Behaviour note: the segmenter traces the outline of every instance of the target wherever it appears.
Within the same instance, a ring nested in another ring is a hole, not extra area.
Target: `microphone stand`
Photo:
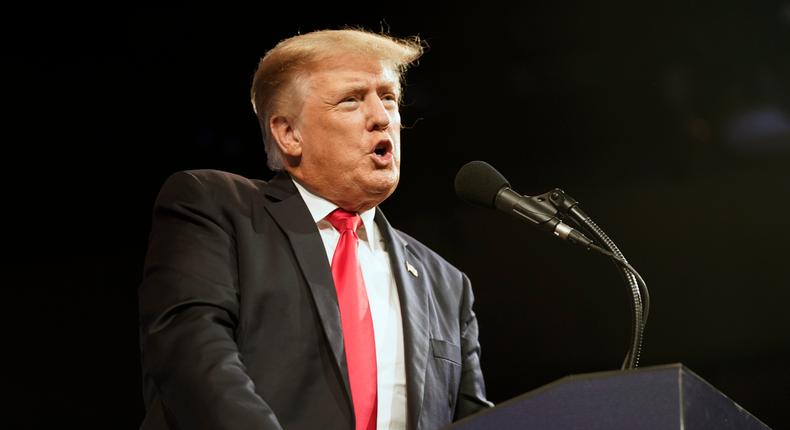
[[[595,238],[603,247],[592,244],[588,247],[610,257],[616,264],[628,286],[631,294],[632,324],[628,351],[621,367],[622,370],[638,368],[641,351],[644,331],[649,311],[649,293],[645,282],[636,270],[629,264],[620,250],[601,228],[594,223],[591,218],[580,209],[576,200],[566,194],[563,190],[557,188],[538,197],[541,201],[547,201],[562,215],[569,215],[574,222]]]

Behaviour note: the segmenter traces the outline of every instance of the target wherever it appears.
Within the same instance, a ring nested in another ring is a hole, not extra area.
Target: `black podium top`
[[[767,426],[680,363],[625,371],[601,372],[569,376],[505,402],[494,408],[464,419],[448,427],[453,430],[530,429],[553,429],[616,430],[620,429],[663,430],[673,429],[690,430],[771,430]]]

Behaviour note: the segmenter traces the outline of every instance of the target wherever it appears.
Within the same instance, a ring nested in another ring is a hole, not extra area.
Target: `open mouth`
[[[374,150],[374,152],[377,156],[382,157],[386,155],[390,152],[391,152],[392,146],[389,140],[384,140],[379,142],[376,146]]]
[[[374,163],[380,168],[386,168],[392,163],[393,159],[393,146],[391,141],[387,139],[379,141],[373,149],[372,156]]]

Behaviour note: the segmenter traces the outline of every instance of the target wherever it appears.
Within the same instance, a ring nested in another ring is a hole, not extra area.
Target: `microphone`
[[[538,196],[531,197],[519,194],[510,188],[510,183],[493,167],[484,161],[471,161],[460,168],[456,175],[454,184],[456,193],[461,199],[473,204],[489,208],[494,208],[509,214],[541,229],[551,232],[558,237],[569,242],[579,244],[588,249],[593,249],[606,252],[582,233],[562,222],[556,215],[558,211],[550,202],[553,196],[547,196],[553,192]]]

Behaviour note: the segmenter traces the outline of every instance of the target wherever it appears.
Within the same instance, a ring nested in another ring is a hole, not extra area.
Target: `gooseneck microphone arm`
[[[626,369],[632,369],[638,367],[643,339],[644,331],[650,307],[649,293],[645,282],[639,274],[628,262],[620,250],[602,229],[586,214],[580,208],[577,201],[560,189],[554,189],[548,193],[550,202],[562,214],[568,215],[591,235],[598,239],[609,252],[605,253],[615,262],[629,287],[631,294],[632,324],[629,348],[621,368]]]

